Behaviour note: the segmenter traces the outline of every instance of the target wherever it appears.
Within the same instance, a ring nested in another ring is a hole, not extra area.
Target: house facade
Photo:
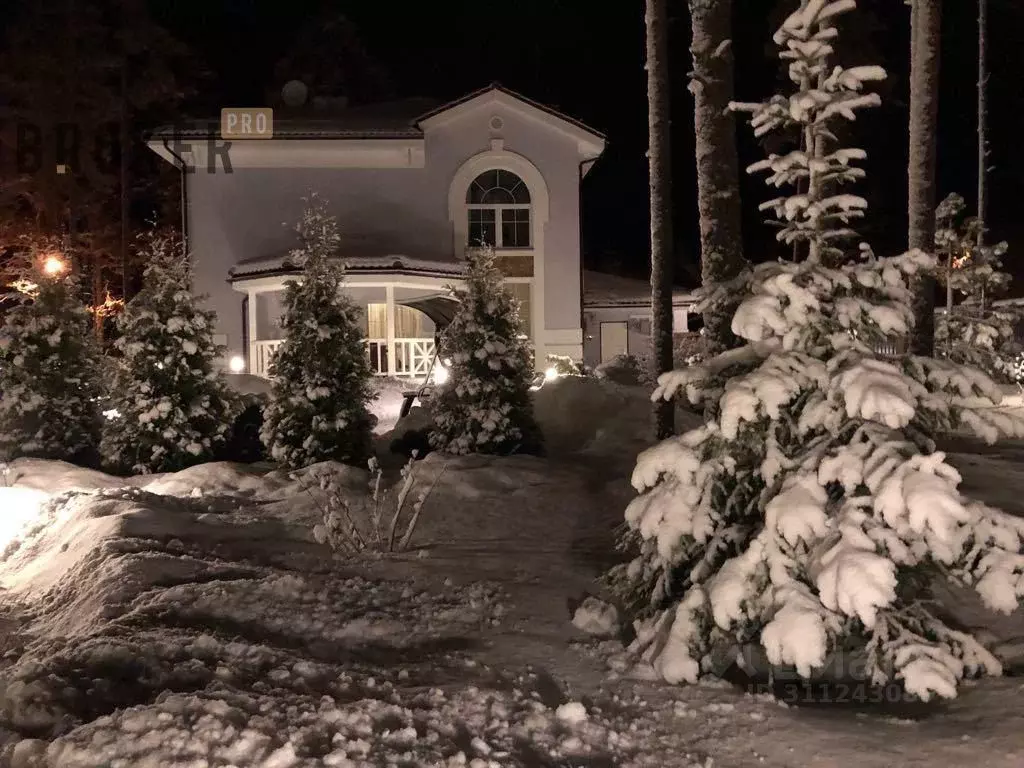
[[[420,100],[348,109],[329,117],[276,119],[272,138],[223,143],[217,137],[218,126],[200,125],[156,132],[148,146],[182,170],[185,229],[194,262],[195,286],[218,316],[217,341],[225,347],[230,368],[264,376],[282,335],[279,324],[285,284],[300,274],[287,258],[296,241],[294,229],[310,191],[322,196],[336,215],[343,235],[339,257],[347,266],[345,289],[362,308],[368,356],[375,371],[382,375],[416,377],[424,375],[434,349],[434,325],[416,306],[417,301],[444,294],[460,280],[467,247],[493,245],[508,285],[522,303],[523,332],[533,341],[538,368],[553,354],[585,359],[583,280],[580,247],[580,184],[605,147],[604,136],[572,119],[495,84],[456,101],[433,109]]]

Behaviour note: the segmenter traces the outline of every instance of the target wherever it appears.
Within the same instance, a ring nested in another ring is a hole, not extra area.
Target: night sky
[[[389,75],[396,97],[425,96],[451,100],[494,80],[578,118],[608,136],[608,149],[584,183],[584,252],[588,266],[645,277],[648,251],[644,22],[642,1],[524,0],[513,4],[450,0],[429,3],[347,2],[337,0],[325,4],[343,11],[357,27],[362,44]],[[861,0],[862,15],[843,17],[841,59],[845,65],[880,63],[890,72],[880,109],[864,112],[848,136],[869,151],[868,180],[857,189],[870,203],[869,221],[859,228],[881,254],[903,248],[906,234],[907,76],[909,52],[909,8],[896,0]],[[203,88],[205,108],[212,114],[221,104],[260,106],[276,61],[286,53],[300,25],[326,5],[313,0],[151,0],[154,15],[202,58],[214,75]],[[990,119],[991,159],[989,223],[994,238],[1010,240],[1009,269],[1024,277],[1024,257],[1024,160],[1020,159],[1019,137],[1024,136],[1024,46],[1024,10],[1019,0],[990,0]],[[945,1],[939,150],[940,196],[959,190],[973,207],[976,189],[975,86],[976,29],[974,3],[966,0]],[[672,1],[673,136],[677,273],[690,270],[679,282],[693,283],[698,254],[693,165],[692,101],[687,88],[690,31],[685,1]],[[775,0],[734,0],[738,99],[761,100],[783,81],[769,38],[779,12]],[[771,230],[761,224],[756,205],[767,194],[756,178],[743,179],[746,255],[756,262],[780,255]],[[764,153],[743,123],[739,129],[742,165],[759,159]]]

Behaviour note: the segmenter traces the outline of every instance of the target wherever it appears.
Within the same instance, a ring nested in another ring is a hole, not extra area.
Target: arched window
[[[493,169],[482,173],[470,184],[466,194],[468,222],[468,245],[472,247],[491,246],[498,248],[531,248],[531,201],[529,189],[519,176],[507,170]]]

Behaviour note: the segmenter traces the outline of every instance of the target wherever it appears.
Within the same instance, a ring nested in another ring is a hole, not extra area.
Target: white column
[[[385,290],[386,312],[387,367],[387,375],[394,376],[396,372],[396,353],[397,349],[395,332],[397,322],[395,304],[395,290],[393,285],[386,285]]]
[[[247,292],[248,298],[247,310],[248,332],[248,372],[255,375],[256,357],[257,327],[257,298],[258,294],[251,290]]]

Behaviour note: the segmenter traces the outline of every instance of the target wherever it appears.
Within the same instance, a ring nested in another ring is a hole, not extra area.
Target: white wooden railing
[[[427,375],[431,359],[434,355],[435,343],[432,338],[395,338],[395,362],[393,375],[400,377],[421,378]],[[264,340],[254,342],[251,346],[251,374],[269,379],[269,367],[273,355],[281,344],[283,340]],[[389,375],[388,364],[388,339],[363,339],[374,374],[382,376]]]
[[[271,359],[278,348],[283,342],[283,340],[267,340],[263,341],[257,341],[252,344],[251,359],[251,373],[262,378],[269,378],[269,370]]]

